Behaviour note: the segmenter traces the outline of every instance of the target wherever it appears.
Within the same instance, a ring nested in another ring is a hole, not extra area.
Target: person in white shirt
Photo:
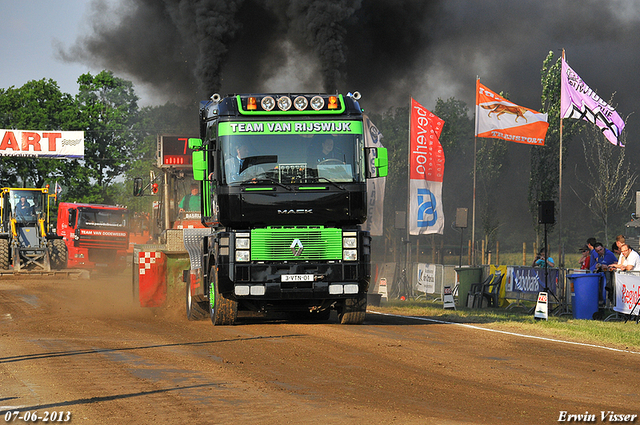
[[[627,244],[620,245],[621,254],[617,264],[610,265],[613,268],[623,271],[640,271],[640,255],[635,251],[630,248]]]

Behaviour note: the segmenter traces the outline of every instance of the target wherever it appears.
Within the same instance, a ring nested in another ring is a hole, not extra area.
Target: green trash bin
[[[467,295],[469,291],[472,284],[482,282],[482,267],[462,267],[460,268],[454,268],[458,276],[458,297],[457,308],[466,307]]]

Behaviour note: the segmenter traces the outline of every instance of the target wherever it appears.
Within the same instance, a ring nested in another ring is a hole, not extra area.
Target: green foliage
[[[85,132],[85,160],[86,166],[90,171],[79,188],[83,190],[94,180],[102,191],[102,197],[105,201],[109,201],[106,195],[106,187],[113,183],[115,178],[123,174],[131,157],[132,147],[139,143],[139,134],[131,130],[137,119],[138,108],[137,103],[138,98],[134,93],[133,84],[129,81],[116,77],[109,71],[103,71],[94,77],[89,73],[81,75],[78,80],[79,86],[79,92],[77,96],[81,127]],[[74,193],[73,196],[82,196],[82,193]]]
[[[433,113],[437,116],[445,121],[440,138],[440,142],[446,155],[450,157],[454,154],[464,154],[472,145],[474,132],[473,121],[469,117],[469,109],[463,101],[451,98],[445,101],[438,97]]]
[[[139,109],[132,83],[116,77],[110,71],[103,71],[96,75],[84,74],[78,78],[79,92],[76,97],[60,92],[57,83],[51,80],[30,81],[20,88],[0,89],[0,126],[7,129],[58,130],[81,130],[85,132],[85,160],[36,159],[32,158],[0,157],[0,179],[3,186],[16,186],[39,187],[49,184],[53,193],[56,180],[63,190],[59,200],[72,202],[105,203],[128,205],[133,211],[149,211],[152,203],[150,198],[132,198],[132,177],[147,177],[155,165],[156,140],[158,134],[177,134],[198,135],[197,106],[180,107],[173,104]]]
[[[547,113],[549,125],[545,141],[545,146],[531,146],[531,172],[528,197],[529,207],[535,227],[538,231],[538,202],[556,200],[558,196],[560,169],[560,107],[561,85],[561,57],[557,58],[554,64],[554,53],[550,51],[544,61],[541,74],[542,93],[541,97],[542,105],[541,112]],[[564,171],[569,144],[582,127],[582,121],[572,120],[563,120],[562,147],[562,166]]]

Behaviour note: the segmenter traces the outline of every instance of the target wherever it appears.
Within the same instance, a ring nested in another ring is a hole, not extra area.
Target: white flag
[[[386,177],[379,177],[367,180],[367,219],[363,226],[365,230],[368,230],[372,236],[383,236],[383,209],[385,190]],[[383,136],[378,129],[370,120],[368,116],[363,114],[364,132],[365,147],[383,147],[381,141]]]

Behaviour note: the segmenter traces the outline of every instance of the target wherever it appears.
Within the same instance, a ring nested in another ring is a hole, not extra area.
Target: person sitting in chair
[[[32,205],[30,205],[25,196],[22,196],[19,203],[15,207],[16,216],[23,219],[30,218],[34,215],[34,209]]]
[[[344,157],[334,148],[334,140],[329,137],[322,141],[321,148],[318,152],[312,153],[309,157],[308,164],[313,167],[318,164],[332,160],[342,162]]]

